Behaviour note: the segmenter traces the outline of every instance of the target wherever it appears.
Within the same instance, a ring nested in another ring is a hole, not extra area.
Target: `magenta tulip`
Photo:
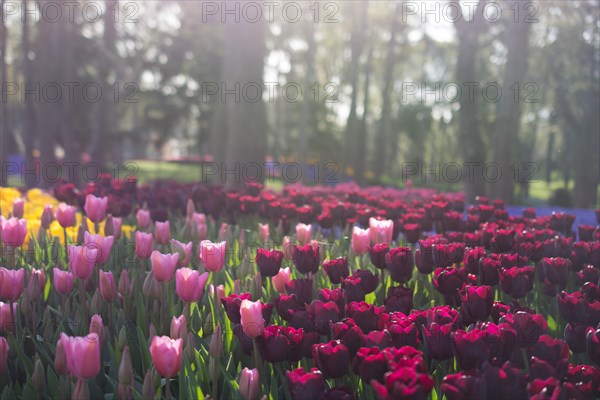
[[[20,298],[22,293],[24,289],[24,275],[25,271],[23,269],[15,270],[9,270],[3,267],[0,267],[0,299],[5,301],[14,302]]]
[[[86,197],[84,208],[87,218],[91,220],[95,224],[99,223],[104,219],[106,215],[106,211],[108,203],[108,197],[97,197],[89,193]]]
[[[155,222],[155,229],[154,236],[157,242],[158,243],[164,245],[169,243],[170,237],[170,225],[169,221],[163,222],[159,221]]]
[[[149,227],[150,223],[150,212],[146,210],[140,209],[139,209],[136,214],[136,218],[138,227],[142,229],[145,229]]]
[[[178,374],[181,367],[182,360],[183,340],[181,339],[172,339],[166,336],[155,336],[152,340],[150,347],[150,351],[153,364],[159,374],[166,378],[170,378]]]
[[[172,238],[171,243],[171,248],[173,252],[177,252],[179,254],[178,267],[185,267],[191,262],[192,243],[191,241],[186,244],[178,241]]]
[[[176,269],[179,256],[180,255],[176,253],[172,254],[163,254],[158,251],[153,251],[150,258],[151,260],[152,271],[156,280],[160,282],[166,282],[171,280]]]
[[[3,223],[2,228],[2,233],[1,237],[3,242],[7,245],[13,247],[18,247],[22,246],[25,240],[27,233],[27,221],[24,219],[10,218]]]
[[[239,391],[241,395],[244,400],[254,400],[258,399],[259,389],[259,374],[257,369],[252,369],[244,368],[241,372],[239,383]]]
[[[255,302],[245,299],[241,301],[240,312],[241,319],[240,320],[244,333],[251,338],[259,337],[263,332],[265,328],[265,323],[262,312],[262,304],[259,300]]]
[[[370,229],[362,229],[355,226],[352,232],[351,247],[355,254],[360,255],[365,254],[369,249]]]
[[[96,234],[90,234],[87,230],[84,234],[84,245],[88,250],[95,249],[97,250],[97,256],[95,260],[95,264],[98,265],[105,263],[108,259],[114,243],[114,237],[112,236],[103,237],[102,235]]]
[[[0,337],[0,375],[2,375],[7,371],[8,367],[8,360],[9,346],[7,341],[4,337]]]
[[[142,259],[146,259],[150,258],[153,248],[153,238],[151,234],[138,231],[135,234],[135,248],[136,256]]]
[[[13,200],[12,217],[17,218],[23,218],[24,212],[24,207],[25,203],[23,199],[19,197]]]
[[[290,269],[291,268],[287,267],[279,270],[279,271],[276,275],[271,278],[272,280],[273,285],[277,291],[277,292],[281,293],[285,293],[285,283],[290,281]]]
[[[69,245],[68,247],[69,263],[71,272],[80,280],[86,280],[91,276],[97,259],[98,249],[94,249],[83,246],[79,246]]]
[[[112,272],[107,272],[100,270],[99,275],[99,286],[101,295],[104,300],[109,303],[113,302],[116,296],[116,286],[114,278]]]
[[[70,337],[62,332],[59,340],[61,341],[65,352],[67,363],[67,367],[71,375],[75,376],[79,379],[90,379],[96,376],[100,371],[100,343],[99,336],[95,333],[91,333],[84,337]]]
[[[75,207],[68,205],[64,203],[60,203],[56,209],[55,216],[61,227],[66,228],[75,226],[76,222],[75,213]]]
[[[72,291],[74,283],[73,284],[74,279],[74,275],[70,272],[61,270],[58,268],[53,268],[53,281],[54,287],[57,292],[62,295],[68,295]]]
[[[197,271],[189,268],[181,268],[176,271],[176,292],[183,302],[196,302],[202,297],[206,283],[209,277],[209,273],[207,272],[201,274]]]
[[[200,243],[200,249],[199,256],[200,260],[204,263],[207,270],[211,272],[216,272],[220,271],[223,267],[225,262],[226,248],[226,242],[214,243],[208,240],[205,240]]]

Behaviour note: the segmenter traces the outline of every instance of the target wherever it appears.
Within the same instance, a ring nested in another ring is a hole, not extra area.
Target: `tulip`
[[[451,333],[454,353],[456,357],[457,363],[461,369],[466,370],[479,367],[484,361],[488,360],[490,352],[485,333],[486,332],[479,329],[475,329],[468,332],[460,330]]]
[[[89,248],[85,246],[79,246],[69,245],[68,247],[69,263],[71,271],[79,280],[87,280],[91,275],[95,266],[95,262],[98,258],[98,254],[99,250],[95,248]]]
[[[163,222],[155,221],[155,228],[154,237],[159,244],[164,245],[168,244],[170,239],[170,225],[169,221]]]
[[[290,277],[291,275],[289,267],[287,267],[279,270],[279,271],[276,275],[271,278],[273,285],[277,291],[278,292],[283,294],[286,290],[285,284],[290,281]]]
[[[142,259],[146,259],[150,258],[152,251],[153,243],[153,239],[151,233],[145,233],[138,230],[135,234],[135,248],[136,256]]]
[[[367,334],[363,336],[364,347],[369,348],[377,348],[383,350],[389,347],[396,346],[389,330],[384,329],[380,331],[372,331]],[[405,345],[404,342],[400,347]]]
[[[100,340],[98,334],[91,333],[84,337],[68,337],[65,333],[61,333],[60,339],[66,356],[67,366],[70,374],[81,380],[90,379],[96,376],[100,371]]]
[[[7,220],[3,223],[2,228],[2,241],[8,246],[14,247],[18,247],[22,246],[24,242],[27,235],[27,220],[15,218],[14,217]]]
[[[100,270],[99,275],[99,282],[100,292],[103,298],[107,303],[111,303],[115,299],[116,295],[116,287],[114,279],[112,272],[107,272]]]
[[[372,246],[369,250],[369,254],[371,262],[376,268],[381,269],[386,269],[386,256],[389,251],[389,247],[387,243],[379,243]]]
[[[68,205],[64,203],[60,203],[56,210],[55,216],[61,227],[66,228],[75,226],[76,222],[75,213],[75,207]]]
[[[393,281],[401,283],[406,283],[412,276],[414,265],[414,260],[412,250],[408,247],[399,247],[388,250],[390,251],[385,254],[385,264],[390,272],[390,276]]]
[[[399,286],[390,286],[388,289],[387,296],[384,302],[386,312],[401,312],[408,315],[413,307],[413,289],[407,287]]]
[[[258,234],[259,242],[262,243],[266,243],[270,238],[269,228],[269,224],[265,224],[259,223],[258,226]]]
[[[300,304],[307,304],[311,302],[312,298],[312,286],[313,282],[312,279],[307,279],[297,278],[289,281],[285,283],[286,291],[289,294],[295,294]]]
[[[181,267],[186,267],[190,263],[191,259],[192,243],[191,241],[186,244],[173,239],[171,241],[171,247],[172,251],[178,253],[179,257],[178,266]]]
[[[104,220],[108,203],[108,198],[106,197],[99,198],[89,193],[86,197],[84,208],[86,215],[93,223],[97,224]]]
[[[119,280],[117,289],[119,293],[123,296],[128,296],[131,292],[132,288],[129,277],[129,274],[127,270],[123,269],[121,272]]]
[[[4,337],[0,337],[0,375],[2,375],[7,371],[8,367],[8,360],[9,346],[7,341]]]
[[[203,223],[198,223],[195,225],[196,233],[196,240],[202,241],[206,239],[208,236],[208,228],[207,224]]]
[[[97,334],[101,342],[103,342],[105,337],[105,331],[103,321],[101,316],[97,314],[96,314],[92,316],[90,323],[89,329],[89,333],[93,333]]]
[[[304,335],[304,331],[290,327],[268,326],[263,333],[258,339],[258,346],[260,353],[264,360],[273,363],[287,361],[299,361],[302,357],[302,347]]]
[[[240,308],[240,322],[246,335],[252,338],[256,338],[262,334],[265,328],[265,323],[262,311],[262,303],[259,301],[253,302],[244,298],[241,303]]]
[[[515,266],[511,268],[501,268],[499,272],[501,287],[503,292],[510,295],[516,299],[525,297],[527,293],[533,288],[533,279],[534,271],[533,267],[522,267],[520,268]]]
[[[329,334],[330,326],[329,328],[330,323],[334,323],[338,321],[340,312],[338,305],[334,301],[325,302],[318,300],[314,300],[309,307],[311,316],[314,321],[316,328],[320,335],[325,335]]]
[[[369,229],[371,237],[371,241],[375,244],[382,243],[389,243],[392,241],[393,229],[394,224],[392,220],[378,220],[374,218],[369,218]]]
[[[121,360],[118,371],[118,380],[119,384],[124,385],[130,385],[134,380],[134,373],[133,369],[132,362],[128,346],[125,346],[122,353]]]
[[[369,247],[370,229],[362,229],[355,226],[352,232],[351,247],[354,253],[358,255],[364,254],[368,251]]]
[[[156,280],[160,282],[167,282],[171,280],[176,269],[178,260],[179,254],[163,254],[158,251],[153,251],[151,255],[151,261],[152,271]]]
[[[117,240],[121,237],[122,233],[122,218],[112,217],[112,236],[114,236]]]
[[[371,382],[371,380],[375,379],[381,382],[383,381],[384,375],[388,370],[387,361],[383,352],[378,347],[370,347],[372,348],[362,347],[358,352],[354,358],[352,364],[354,373],[360,376],[363,382]]]
[[[597,365],[600,365],[600,328],[596,329],[589,327],[586,336],[586,348],[588,357]]]
[[[353,275],[350,278],[354,277],[359,279],[363,290],[365,294],[368,294],[374,292],[379,284],[379,274],[373,274],[370,270],[364,269],[360,269],[355,271]]]
[[[152,340],[150,347],[150,351],[153,364],[159,374],[168,379],[178,374],[181,367],[182,360],[183,340],[181,339],[173,339],[166,336],[159,337],[155,336]]]
[[[44,230],[48,230],[54,218],[54,213],[52,205],[45,205],[40,219],[40,227]]]
[[[283,238],[282,245],[285,259],[290,260],[292,260],[292,253],[294,246],[289,236],[286,236]]]
[[[440,390],[445,396],[449,400],[478,399],[486,398],[486,385],[484,380],[480,377],[476,375],[471,375],[460,372],[455,374],[449,374],[444,377],[440,386]]]
[[[513,314],[506,314],[499,319],[500,324],[506,323],[512,327],[517,333],[517,338],[521,347],[529,347],[538,342],[540,336],[547,330],[548,326],[546,321],[541,314],[532,314],[523,311],[519,311]]]
[[[441,325],[433,321],[430,325],[423,327],[423,338],[426,350],[428,355],[435,360],[441,361],[449,359],[453,357],[452,338],[451,333],[452,335],[453,328],[452,324],[447,324]]]
[[[204,263],[207,270],[211,272],[216,272],[220,271],[223,267],[225,262],[226,250],[226,242],[222,241],[219,243],[214,243],[208,240],[203,240],[200,244],[200,249],[199,256],[200,260]]]
[[[27,290],[27,294],[30,300],[37,301],[40,297],[44,290],[46,281],[45,273],[43,269],[35,270],[37,269],[32,269],[28,284]]]
[[[278,274],[284,255],[282,251],[276,250],[270,250],[258,248],[255,260],[258,266],[261,276],[268,277],[272,277]]]
[[[227,297],[222,298],[221,301],[222,304],[225,309],[226,313],[232,324],[239,324],[241,320],[240,308],[243,300],[250,300],[251,298],[250,293],[244,293],[240,295],[234,294]]]
[[[108,259],[110,255],[112,247],[114,243],[114,237],[112,236],[104,237],[98,234],[91,234],[88,232],[84,232],[84,245],[88,250],[97,250],[97,255],[95,260],[95,264],[98,265],[105,263]]]
[[[139,209],[136,214],[136,218],[137,224],[139,228],[144,229],[148,228],[150,224],[150,211],[142,209]]]
[[[363,302],[351,302],[346,307],[346,314],[348,318],[352,318],[365,334],[377,329],[380,315],[385,311],[385,307],[379,307]]]
[[[170,327],[170,337],[176,339],[178,338],[185,339],[187,335],[187,324],[185,316],[183,315],[177,317],[173,316]]]
[[[24,278],[25,272],[23,269],[15,270],[9,270],[3,267],[0,267],[0,299],[5,301],[14,302],[20,298],[22,293],[24,289]]]
[[[214,331],[209,344],[209,353],[211,357],[216,358],[220,357],[223,353],[223,335],[221,326],[222,325],[218,324]]]
[[[323,267],[329,278],[332,284],[340,284],[343,279],[349,277],[349,271],[348,266],[347,257],[340,258],[329,260],[323,263]]]
[[[313,346],[313,358],[317,367],[323,374],[326,379],[335,378],[340,378],[347,374],[350,363],[350,357],[348,348],[338,340],[333,340],[327,343],[318,344]]]
[[[74,276],[73,274],[67,271],[63,271],[58,268],[53,268],[53,281],[54,287],[57,292],[62,295],[67,295],[71,292],[73,288],[73,284]]]
[[[259,375],[257,369],[253,369],[243,368],[240,378],[239,383],[239,391],[241,395],[244,400],[254,400],[258,399],[259,385]]]
[[[296,245],[293,249],[292,255],[294,264],[299,272],[303,274],[315,273],[318,271],[320,260],[320,252],[318,244],[316,241],[311,241],[311,243],[303,246]]]
[[[301,223],[296,224],[296,238],[301,245],[305,245],[309,243],[311,239],[312,226]]]
[[[10,312],[11,303],[6,303],[0,302],[0,331],[11,332],[15,332],[14,325],[12,319],[11,310]],[[12,303],[13,312],[14,312],[16,318],[17,306],[18,308],[18,303]]]
[[[321,371],[314,367],[310,372],[303,371],[302,367],[294,370],[286,372],[288,386],[292,400],[303,400],[307,399],[318,400],[325,400],[325,380]]]
[[[68,373],[67,363],[66,359],[66,355],[62,341],[58,339],[56,347],[54,365],[55,370],[58,375],[67,375]]]
[[[15,218],[19,218],[17,219],[23,218],[24,210],[24,205],[25,203],[23,199],[19,197],[20,198],[15,198],[13,201],[12,216]]]
[[[199,301],[203,294],[206,283],[209,277],[209,273],[207,272],[200,274],[198,271],[187,268],[181,268],[176,271],[176,292],[182,301],[189,303]]]
[[[473,322],[482,321],[486,320],[491,314],[494,299],[494,295],[490,286],[472,286],[468,285],[460,294],[462,300],[462,304],[460,310],[465,324],[469,324]]]

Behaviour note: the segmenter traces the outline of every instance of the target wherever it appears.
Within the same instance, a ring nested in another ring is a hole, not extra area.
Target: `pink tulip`
[[[284,236],[282,245],[284,254],[284,258],[288,260],[292,260],[293,259],[292,254],[292,250],[293,252],[294,245],[291,241],[291,240],[289,236]]]
[[[177,317],[173,316],[170,327],[170,337],[176,339],[180,338],[185,340],[187,336],[187,324],[185,316],[183,315]]]
[[[378,220],[374,218],[370,218],[369,221],[370,228],[371,240],[374,244],[383,243],[389,243],[392,241],[393,229],[393,220]]]
[[[30,272],[29,280],[27,288],[27,293],[30,299],[34,301],[37,301],[43,292],[45,288],[46,278],[44,269],[32,269],[31,274]]]
[[[242,301],[240,308],[241,323],[244,333],[251,338],[259,337],[265,331],[265,322],[262,313],[262,303],[259,301],[253,302],[246,299]]]
[[[89,328],[89,332],[90,334],[94,333],[98,335],[100,342],[104,341],[105,334],[105,330],[102,318],[100,315],[96,314],[92,316]]]
[[[205,214],[201,213],[193,213],[191,219],[197,224],[206,224],[206,218]]]
[[[122,233],[122,218],[112,217],[113,229],[113,235],[117,240],[121,237]]]
[[[112,272],[106,272],[100,269],[99,276],[99,283],[100,293],[104,300],[108,303],[113,302],[116,296],[116,287],[114,278]]]
[[[83,246],[79,246],[69,245],[68,247],[69,263],[71,272],[80,280],[86,280],[91,276],[98,256],[98,249],[94,249]]]
[[[192,243],[191,241],[186,244],[173,239],[171,241],[171,248],[173,252],[179,253],[179,259],[178,266],[183,267],[187,266],[191,262]]]
[[[111,250],[114,243],[114,237],[112,236],[103,237],[102,235],[96,234],[90,234],[87,230],[84,234],[84,246],[88,249],[96,249],[98,250],[96,259],[94,264],[99,265],[105,263],[108,259],[110,255]]]
[[[202,297],[205,286],[209,276],[208,272],[201,274],[197,271],[189,268],[181,268],[176,271],[176,292],[183,302],[196,302]]]
[[[24,287],[24,275],[25,271],[23,269],[15,270],[9,270],[3,267],[0,267],[0,299],[5,301],[14,302],[18,300],[22,294]]]
[[[55,216],[61,227],[66,228],[75,226],[76,222],[75,213],[75,207],[68,205],[64,203],[60,203],[56,210]]]
[[[217,295],[217,304],[221,304],[221,299],[225,297],[225,290],[224,285],[219,285],[216,287]],[[209,288],[209,292],[210,296],[214,296],[214,293],[215,289],[213,284],[210,284]]]
[[[296,238],[298,242],[302,245],[304,245],[308,243],[311,239],[312,226],[301,223],[296,224]]]
[[[91,220],[94,223],[99,223],[104,219],[106,215],[106,211],[108,203],[108,197],[97,197],[89,193],[86,197],[84,208],[87,218]]]
[[[4,337],[0,337],[0,375],[2,375],[7,371],[8,367],[8,360],[9,346],[7,341]]]
[[[136,218],[138,227],[142,229],[145,229],[149,227],[150,223],[150,212],[146,210],[140,209],[139,209],[136,214]]]
[[[150,258],[151,260],[152,271],[156,280],[160,282],[166,282],[171,280],[176,269],[178,260],[179,254],[176,253],[172,254],[163,254],[158,251],[153,251]]]
[[[129,277],[128,271],[124,269],[121,272],[117,288],[119,293],[123,296],[128,296],[131,292],[132,289]]]
[[[364,254],[369,251],[370,229],[362,229],[355,226],[352,233],[351,246],[355,254],[360,255]]]
[[[96,376],[100,371],[100,341],[97,333],[92,333],[84,337],[68,337],[65,333],[61,333],[60,339],[62,343],[65,352],[67,363],[67,367],[70,373],[79,379],[90,379]]]
[[[153,364],[159,374],[165,378],[169,378],[177,375],[181,367],[182,360],[183,340],[181,339],[172,339],[166,336],[159,337],[155,336],[152,340],[150,347],[150,351]]]
[[[62,295],[67,295],[72,292],[74,278],[73,274],[67,271],[63,271],[58,268],[53,268],[53,281],[54,287],[57,292]]]
[[[272,280],[273,285],[278,292],[281,293],[285,293],[285,283],[290,281],[290,269],[291,268],[287,267],[279,270],[279,271],[276,275],[271,278]]]
[[[258,399],[259,389],[259,374],[257,369],[249,369],[245,367],[241,372],[239,383],[239,391],[241,395],[244,400],[254,400]]]
[[[24,207],[25,201],[21,198],[16,198],[13,200],[12,217],[17,218],[19,218],[17,219],[23,218],[24,212]]]
[[[223,267],[225,262],[226,248],[226,242],[214,243],[209,240],[205,240],[200,243],[200,249],[199,256],[200,260],[204,263],[207,270],[211,272],[216,272],[220,271]]]
[[[270,237],[269,228],[269,224],[265,224],[259,223],[258,226],[258,236],[260,243],[264,243],[268,241]]]
[[[159,221],[155,222],[155,231],[154,236],[157,242],[158,243],[162,245],[168,244],[170,239],[170,225],[169,221],[163,222]]]
[[[218,236],[218,240],[219,242],[226,241],[231,238],[231,229],[228,223],[222,223]]]
[[[142,259],[146,259],[150,258],[153,248],[153,239],[152,234],[139,231],[136,231],[135,236],[135,248],[136,256]]]
[[[10,309],[11,303],[6,303],[0,302],[0,331],[10,332],[14,332],[14,325],[12,321],[12,317]],[[17,312],[18,303],[12,303],[13,310],[16,318]]]
[[[208,236],[208,228],[206,224],[204,223],[198,223],[197,225],[196,223],[196,228],[197,240],[201,241],[205,240]]]
[[[14,217],[5,221],[2,228],[2,241],[7,245],[13,247],[18,247],[22,246],[25,240],[27,233],[27,221],[24,219],[19,219]]]

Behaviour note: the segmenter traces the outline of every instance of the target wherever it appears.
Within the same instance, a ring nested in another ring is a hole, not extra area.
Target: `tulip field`
[[[466,205],[461,193],[440,193],[430,189],[362,187],[347,183],[332,187],[289,185],[276,193],[249,181],[242,190],[232,191],[216,185],[162,181],[139,185],[134,181],[113,181],[109,175],[81,188],[62,182],[49,191],[0,188],[0,400],[21,399],[317,399],[600,399],[600,210],[595,210],[597,225],[575,224],[575,216],[563,212],[541,217],[530,207],[519,215],[509,215],[502,201],[479,197],[474,205]]]

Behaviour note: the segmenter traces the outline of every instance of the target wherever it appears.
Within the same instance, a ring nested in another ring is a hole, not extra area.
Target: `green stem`
[[[170,382],[170,378],[166,378],[165,392],[165,396],[166,400],[170,400],[171,399]]]

